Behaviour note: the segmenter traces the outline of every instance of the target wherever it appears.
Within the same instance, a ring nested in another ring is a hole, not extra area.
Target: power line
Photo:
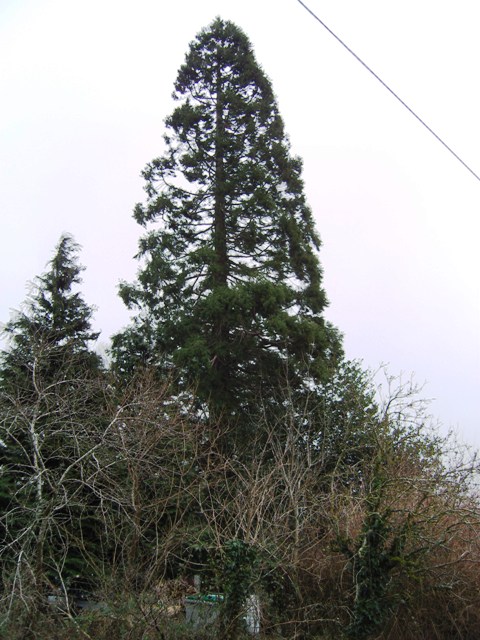
[[[429,127],[423,119],[416,113],[365,63],[350,47],[327,26],[302,0],[297,0],[315,20],[319,22],[352,56],[384,86],[402,105],[455,157],[480,183],[480,176],[467,165],[458,154],[454,152],[452,148],[444,142],[442,138]]]

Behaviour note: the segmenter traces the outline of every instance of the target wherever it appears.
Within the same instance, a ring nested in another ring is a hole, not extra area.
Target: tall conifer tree
[[[323,312],[327,303],[317,253],[320,244],[304,194],[300,159],[292,156],[270,82],[255,59],[249,39],[236,25],[218,18],[191,43],[185,61],[178,73],[173,96],[178,105],[166,121],[165,154],[149,163],[143,173],[148,201],[135,207],[134,217],[147,231],[140,242],[138,257],[143,263],[136,283],[121,285],[121,296],[129,308],[140,310],[130,327],[114,338],[113,349],[118,368],[128,370],[138,362],[174,365],[185,383],[194,385],[213,413],[231,416],[251,404],[253,398],[269,398],[282,385],[291,384],[296,389],[326,380],[342,349],[338,332],[324,320]]]

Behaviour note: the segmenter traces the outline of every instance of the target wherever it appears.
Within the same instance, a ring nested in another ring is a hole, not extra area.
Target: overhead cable
[[[413,111],[382,79],[338,36],[301,0],[297,0],[315,20],[321,24],[352,56],[384,86],[402,105],[455,157],[480,183],[480,176],[465,162],[462,159],[458,154],[454,152],[452,148],[444,142],[442,138],[429,127],[424,120]]]

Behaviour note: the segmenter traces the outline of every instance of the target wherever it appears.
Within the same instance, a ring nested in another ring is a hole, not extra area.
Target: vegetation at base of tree
[[[239,604],[245,594],[256,593],[261,603],[261,626],[266,638],[410,638],[405,629],[415,629],[415,637],[454,637],[460,628],[464,638],[478,628],[478,501],[471,484],[478,470],[475,458],[462,457],[453,442],[428,431],[422,406],[409,384],[391,388],[383,406],[377,402],[374,415],[368,397],[372,387],[344,387],[332,388],[330,402],[350,408],[334,429],[340,435],[357,407],[370,406],[368,428],[376,452],[335,466],[319,445],[303,443],[301,424],[292,420],[285,402],[284,431],[280,436],[276,424],[262,425],[248,461],[229,456],[220,445],[217,428],[207,432],[194,407],[174,400],[174,388],[158,382],[155,372],[138,373],[105,407],[104,426],[75,434],[87,455],[71,458],[78,471],[61,484],[64,498],[72,506],[57,523],[55,509],[48,514],[48,529],[64,533],[48,551],[40,603],[38,583],[32,584],[28,563],[22,572],[4,570],[3,622],[7,638],[15,638],[15,629],[31,630],[31,637],[43,638],[37,621],[62,620],[57,631],[68,628],[100,638],[122,633],[129,637],[202,637],[186,625],[181,599],[192,592],[192,577],[199,574],[206,593],[224,593],[229,606],[219,618],[220,629],[205,629],[205,637],[242,637],[243,615]],[[74,607],[68,613],[48,612],[46,595],[63,593],[51,579],[48,568],[62,564],[74,529],[81,521],[87,511],[96,534],[94,546],[84,537],[80,546],[91,597],[98,605],[98,609],[76,614]],[[364,372],[354,363],[345,363],[349,378],[366,382]],[[319,417],[318,405],[305,406],[305,416]]]
[[[107,369],[93,350],[92,310],[81,297],[78,246],[70,236],[62,237],[45,274],[35,280],[26,305],[5,325],[8,343],[0,357],[0,638],[11,640],[77,639],[194,640],[247,638],[252,614],[260,624],[259,638],[310,640],[441,640],[477,638],[480,625],[480,511],[477,456],[431,429],[427,408],[414,384],[387,376],[380,390],[369,371],[343,357],[339,333],[323,319],[326,301],[317,254],[319,243],[303,192],[299,160],[291,156],[270,83],[255,60],[247,37],[233,24],[218,19],[192,42],[174,88],[178,106],[168,119],[165,153],[145,168],[147,203],[136,206],[135,217],[148,230],[140,242],[141,267],[135,284],[122,284],[121,296],[137,313],[130,326],[113,338],[113,365]],[[197,595],[198,582],[218,616],[206,627],[186,623],[184,597]]]

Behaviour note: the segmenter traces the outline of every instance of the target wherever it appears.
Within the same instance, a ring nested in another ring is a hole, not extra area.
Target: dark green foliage
[[[222,624],[224,636],[230,638],[236,637],[236,632],[242,628],[242,617],[247,599],[253,592],[255,578],[258,551],[252,546],[239,539],[234,539],[225,543],[223,550],[223,563],[221,575],[222,579],[222,588],[225,594],[225,599]]]
[[[148,230],[141,240],[138,257],[143,260],[137,283],[121,285],[121,296],[129,307],[140,311],[132,327],[114,338],[113,349],[117,368],[126,373],[139,363],[178,368],[182,383],[195,387],[199,399],[208,402],[211,414],[230,416],[252,404],[252,398],[268,397],[285,384],[306,389],[310,383],[327,379],[341,350],[338,332],[325,322],[322,314],[326,304],[317,255],[319,244],[310,210],[305,201],[300,160],[292,156],[269,80],[255,60],[250,43],[244,33],[233,24],[218,19],[196,37],[177,76],[173,97],[179,104],[167,121],[166,153],[148,164],[143,174],[146,181],[147,203],[136,205],[135,219]]]
[[[401,552],[401,538],[392,538],[392,532],[389,523],[389,513],[381,513],[375,509],[380,504],[370,504],[371,510],[367,513],[361,534],[359,545],[352,557],[353,573],[355,591],[352,621],[346,630],[347,637],[359,640],[367,639],[372,637],[385,626],[393,612],[394,597],[389,588],[392,578],[391,574],[399,559]]]

